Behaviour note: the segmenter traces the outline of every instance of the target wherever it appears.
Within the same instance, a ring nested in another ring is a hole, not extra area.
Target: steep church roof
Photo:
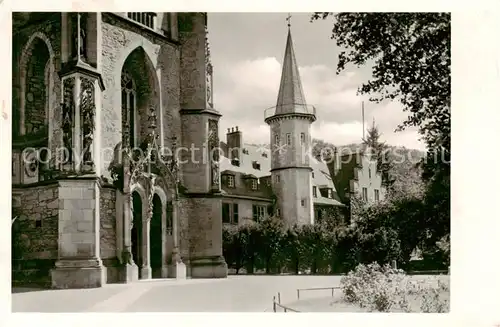
[[[277,101],[275,114],[298,113],[308,113],[307,109],[298,67],[293,46],[293,44],[290,27],[289,28],[283,63],[281,79]]]

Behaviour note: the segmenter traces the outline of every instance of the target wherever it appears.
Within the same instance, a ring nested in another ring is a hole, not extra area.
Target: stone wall
[[[58,255],[58,213],[59,205],[57,184],[41,186],[20,189],[13,189],[13,197],[12,201],[14,213],[18,218],[14,223],[12,232],[13,252],[12,280],[14,284],[39,284],[50,285],[50,269],[54,268],[54,263]]]
[[[111,283],[120,282],[120,265],[116,255],[116,209],[115,205],[116,197],[116,191],[112,188],[102,187],[100,193],[100,255],[103,262],[107,269],[107,282]]]
[[[199,197],[181,198],[179,212],[180,226],[180,250],[183,257],[191,258],[201,256],[213,256],[222,255],[222,232],[221,209],[221,199],[218,197],[209,197],[205,198]]]
[[[111,188],[101,188],[100,211],[100,254],[102,259],[107,259],[116,257],[116,217],[115,198],[116,200],[115,190]]]

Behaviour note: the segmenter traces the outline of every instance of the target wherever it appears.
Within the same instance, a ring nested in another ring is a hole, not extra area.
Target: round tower
[[[307,105],[303,92],[291,36],[290,25],[289,25],[288,34],[283,63],[281,81],[276,106],[265,110],[265,122],[270,126],[271,166],[272,184],[273,190],[278,200],[277,206],[279,210],[278,214],[290,225],[296,224],[300,225],[313,223],[312,180],[312,169],[310,165],[311,137],[311,125],[316,119],[314,106]]]

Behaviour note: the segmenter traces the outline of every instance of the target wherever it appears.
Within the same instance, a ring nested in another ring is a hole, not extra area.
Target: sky
[[[212,63],[214,67],[214,106],[223,115],[220,121],[220,136],[223,141],[228,128],[238,126],[242,133],[244,142],[257,144],[270,143],[269,127],[264,121],[264,110],[276,105],[288,27],[286,20],[288,13],[208,13],[208,35]],[[333,26],[333,17],[323,21],[310,22],[311,13],[292,13],[291,22],[292,37],[306,102],[316,107],[318,119],[312,124],[311,132],[313,137],[338,145],[343,145],[361,142],[363,130],[361,107],[364,100],[365,114],[365,129],[370,127],[374,118],[382,134],[382,139],[391,145],[396,145],[417,149],[425,149],[415,128],[395,133],[396,127],[406,119],[407,113],[403,112],[399,103],[391,102],[376,104],[368,101],[368,97],[357,96],[357,87],[371,78],[371,67],[350,67],[337,76],[336,71],[338,55],[341,50],[331,38],[331,30]]]

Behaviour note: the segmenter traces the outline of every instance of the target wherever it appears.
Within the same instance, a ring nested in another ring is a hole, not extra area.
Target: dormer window
[[[238,158],[234,158],[231,160],[231,164],[234,166],[238,166],[238,167],[240,166],[240,162]]]
[[[228,175],[227,178],[227,183],[228,187],[233,188],[235,187],[235,180],[234,175]]]
[[[328,189],[328,198],[331,198],[329,199],[333,198],[333,194],[332,189]]]
[[[252,164],[253,168],[257,170],[260,170],[260,163],[256,161],[253,161]]]
[[[151,29],[155,29],[156,21],[156,13],[152,12],[128,12],[127,15],[128,18],[133,20]]]
[[[251,182],[251,186],[252,190],[257,190],[258,188],[258,184],[257,179],[252,179]]]
[[[244,152],[242,153],[248,155],[249,154],[248,149],[244,148],[242,152]]]

